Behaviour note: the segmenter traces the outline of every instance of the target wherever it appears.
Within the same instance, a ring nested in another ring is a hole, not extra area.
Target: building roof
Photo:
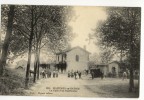
[[[108,65],[106,64],[96,64],[95,66],[91,66],[90,70],[91,69],[96,69],[102,67],[100,68],[104,67],[108,67]]]
[[[95,64],[98,66],[107,66],[107,64]]]
[[[87,53],[89,54],[91,53],[86,50],[78,46],[77,46],[75,47],[74,47],[68,50],[66,50],[62,52],[56,53],[58,55],[60,54],[64,54],[73,50],[78,48]]]
[[[119,64],[121,63],[117,61],[113,61],[108,64],[115,63]]]

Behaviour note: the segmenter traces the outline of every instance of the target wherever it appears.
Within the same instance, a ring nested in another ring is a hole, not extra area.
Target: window
[[[59,54],[58,56],[58,62],[59,60]]]
[[[63,57],[64,61],[66,61],[66,54],[64,54]]]
[[[77,54],[76,56],[76,60],[78,63],[79,59],[79,56]]]

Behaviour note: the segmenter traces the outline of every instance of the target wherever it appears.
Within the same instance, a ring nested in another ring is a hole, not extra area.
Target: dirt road
[[[84,85],[88,83],[83,83],[85,82],[81,79],[76,79],[76,80],[73,78],[68,78],[66,75],[60,74],[58,78],[45,78],[41,79],[33,86],[28,90],[24,90],[26,91],[26,95],[35,96],[53,96],[70,97],[98,97],[98,95],[87,89]]]
[[[138,97],[138,91],[135,93],[130,93],[128,92],[129,84],[129,79],[123,80],[119,78],[104,78],[102,81],[100,78],[90,79],[89,76],[83,77],[82,78],[84,79],[76,79],[76,80],[73,78],[68,78],[67,75],[61,74],[60,74],[58,78],[43,78],[41,79],[28,90],[25,90],[26,94],[26,95],[35,96],[51,96],[68,97],[104,97],[121,98],[134,98]],[[138,82],[136,79],[135,81],[136,85]]]

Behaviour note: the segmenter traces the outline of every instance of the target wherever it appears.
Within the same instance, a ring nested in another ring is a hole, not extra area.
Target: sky
[[[69,23],[69,24],[72,28],[73,29],[73,33],[75,33],[75,38],[71,41],[71,45],[72,47],[79,46],[83,48],[85,44],[86,48],[86,50],[90,52],[91,54],[95,53],[99,53],[100,52],[99,47],[94,44],[93,42],[97,40],[96,36],[92,41],[91,39],[90,44],[88,40],[88,35],[95,33],[91,30],[96,28],[99,22],[99,21],[103,21],[106,20],[107,16],[105,9],[107,8],[103,7],[96,7],[90,6],[92,7],[87,6],[83,7],[85,6],[74,6],[73,9],[74,11],[73,18]],[[34,55],[32,55],[32,63],[34,60]],[[46,59],[42,59],[42,61],[48,60]],[[27,60],[27,58],[24,59]],[[41,58],[43,58],[42,56]]]
[[[76,36],[71,43],[72,47],[79,46],[83,48],[85,44],[86,46],[86,48],[89,52],[94,53],[96,52],[97,53],[100,51],[98,47],[99,46],[96,46],[93,42],[97,40],[96,38],[92,39],[89,44],[89,41],[87,39],[89,34],[91,34],[95,33],[91,30],[94,29],[97,27],[99,21],[102,21],[106,20],[107,16],[105,9],[107,8],[102,7],[98,7],[90,6],[92,7],[87,6],[83,7],[84,6],[76,6],[74,7],[73,8],[75,12],[75,15],[72,20],[71,20],[69,24],[73,29],[73,31],[76,35]]]
[[[75,33],[75,37],[71,42],[71,46],[74,47],[79,46],[83,48],[85,44],[86,48],[86,50],[90,52],[92,54],[97,53],[97,55],[100,51],[98,46],[93,43],[93,42],[98,40],[97,39],[96,37],[91,40],[89,44],[89,41],[87,39],[89,34],[93,34],[94,32],[91,30],[94,29],[98,26],[99,21],[103,21],[106,20],[107,16],[105,9],[107,8],[103,7],[96,7],[90,6],[92,7],[87,6],[83,7],[85,6],[75,6],[73,7],[74,13],[72,19],[69,23],[69,24],[72,28],[73,29],[73,33]],[[50,57],[43,57],[47,55],[43,54],[41,54],[42,57],[40,57],[41,59],[41,61],[46,62],[49,60],[47,59],[45,59]],[[34,62],[34,55],[32,55],[32,62]],[[27,60],[27,57],[23,58],[23,59]],[[19,60],[21,59],[19,58],[18,58]]]

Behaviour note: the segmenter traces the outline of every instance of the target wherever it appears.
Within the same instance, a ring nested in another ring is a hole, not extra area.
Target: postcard
[[[1,7],[1,38],[0,47],[1,51],[0,60],[0,95],[17,96],[36,96],[59,97],[84,97],[107,98],[139,98],[140,80],[140,49],[141,27],[141,7],[123,7],[101,6],[77,6],[43,5],[13,5],[3,4]]]

